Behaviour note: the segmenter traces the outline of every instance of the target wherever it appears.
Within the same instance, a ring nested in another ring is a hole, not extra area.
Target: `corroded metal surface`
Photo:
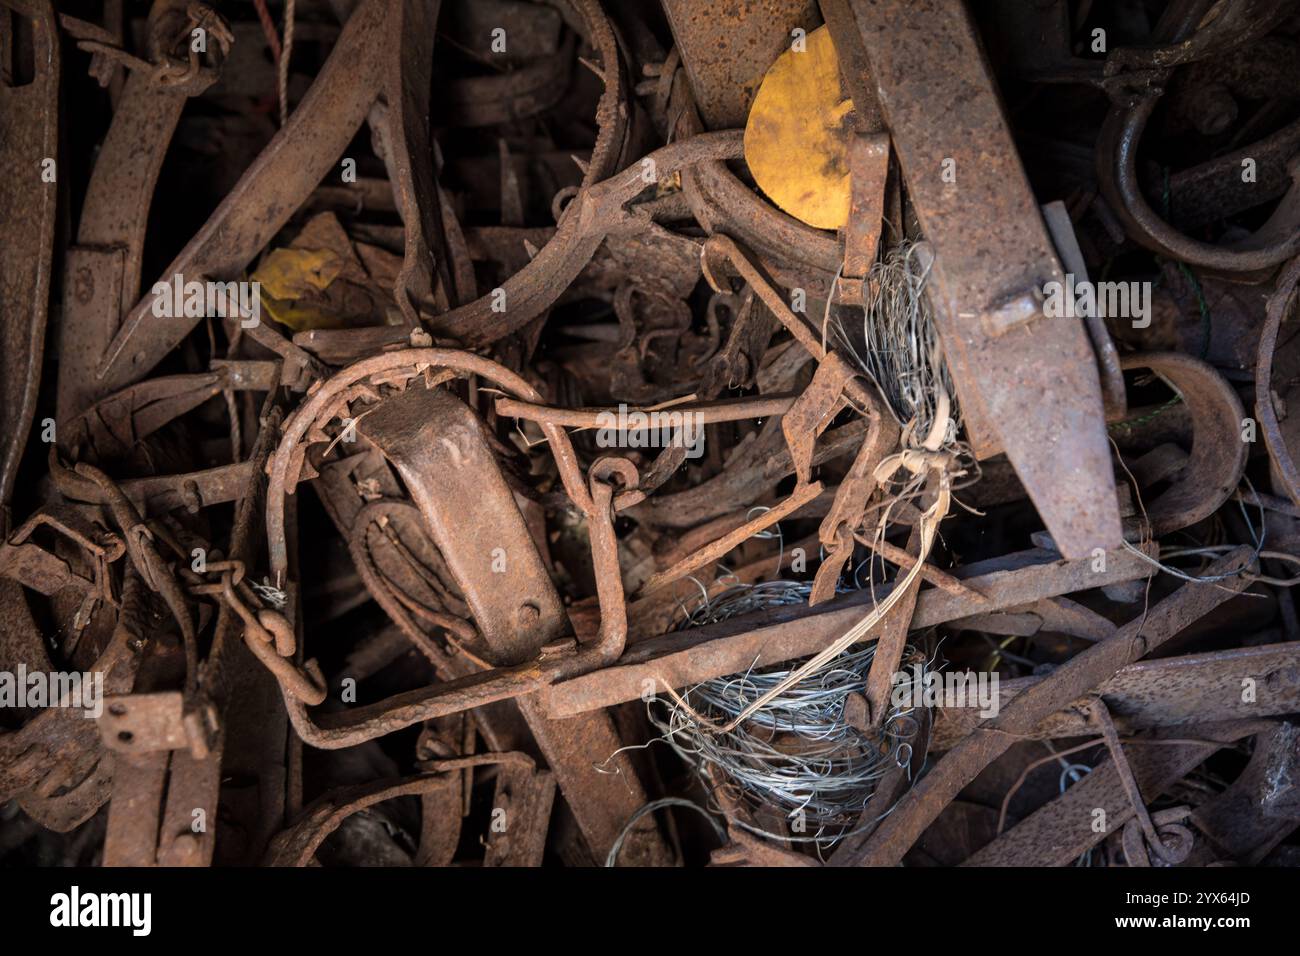
[[[368,866],[1072,864],[1143,867],[1254,864],[1285,854],[1294,824],[1300,629],[1293,594],[1300,562],[1295,227],[1295,19],[1275,0],[1134,5],[970,4],[952,0],[755,0],[618,4],[592,0],[391,0],[214,8],[184,0],[58,13],[41,0],[0,0],[0,399],[0,864]],[[820,48],[817,89],[791,89],[784,68]],[[815,116],[815,144],[780,137]]]
[[[931,2],[865,3],[852,5],[884,111],[922,227],[935,248],[936,317],[979,458],[1004,449],[1064,555],[1075,557],[1119,543],[1119,517],[1108,491],[1112,483],[1101,413],[1101,396],[1095,362],[1083,327],[1070,321],[1045,317],[1041,311],[1042,288],[1065,279],[1023,172],[971,22],[959,0]]]
[[[817,25],[816,4],[810,0],[743,0],[739,3],[728,0],[665,0],[664,10],[686,69],[699,110],[707,129],[733,129],[742,127],[763,74],[790,43],[796,28],[808,32]]]
[[[45,338],[57,195],[58,109],[60,66],[59,40],[53,4],[40,1],[6,3],[1,12],[13,21],[7,25],[5,40],[10,58],[29,57],[31,74],[21,86],[12,75],[0,84],[0,165],[11,172],[0,186],[0,219],[8,230],[0,257],[0,297],[6,319],[0,326],[0,350],[4,360],[0,372],[0,398],[6,410],[4,428],[0,435],[0,506],[8,509],[23,451],[35,411]],[[21,21],[29,25],[25,50],[17,28]],[[18,63],[9,63],[5,71],[16,74]],[[3,525],[8,529],[7,512]]]

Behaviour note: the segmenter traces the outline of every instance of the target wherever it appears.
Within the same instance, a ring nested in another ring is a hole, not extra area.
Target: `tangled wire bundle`
[[[911,433],[924,439],[936,420],[940,394],[947,394],[951,403],[944,443],[945,448],[955,442],[961,421],[954,390],[943,356],[931,306],[925,291],[933,256],[927,243],[906,240],[890,248],[868,274],[860,335],[846,328],[843,317],[830,325],[837,341],[875,383],[901,425],[909,426]]]
[[[795,841],[830,843],[852,832],[879,781],[892,767],[909,765],[918,725],[909,707],[891,710],[876,733],[866,733],[845,718],[850,696],[864,693],[876,646],[858,644],[888,610],[888,600],[814,658],[786,669],[752,672],[701,682],[684,697],[671,694],[667,721],[658,723],[671,745],[715,786],[731,785],[751,807],[773,807],[787,815],[793,834],[771,834],[741,820],[736,823],[761,834]],[[903,444],[914,459],[893,456],[882,463],[880,479],[886,483],[894,470],[908,475],[890,500],[912,499],[930,488],[936,501],[925,511],[921,559],[927,555],[939,522],[946,515],[952,479],[963,475],[959,414],[925,289],[932,258],[928,244],[905,241],[888,250],[869,275],[861,335],[854,337],[840,321],[830,324],[836,339],[874,381],[904,429]],[[761,608],[804,603],[811,587],[801,582],[779,581],[732,588],[686,615],[683,627],[712,623]],[[915,569],[894,590],[900,595],[915,574]],[[922,658],[910,647],[905,662]]]
[[[731,720],[793,672],[785,668],[739,674],[701,682],[690,689],[683,703],[666,699],[667,719],[654,719],[673,748],[700,773],[707,785],[732,787],[751,808],[772,807],[787,815],[792,833],[771,834],[739,819],[732,822],[754,832],[796,842],[832,843],[851,832],[881,778],[893,767],[909,765],[918,725],[910,707],[894,707],[885,718],[878,734],[867,733],[851,724],[845,714],[850,695],[862,695],[876,647],[872,644],[847,650],[779,694],[733,729],[720,732],[702,726],[691,712],[713,719]],[[776,581],[752,585],[737,585],[690,611],[679,630],[720,621],[755,610],[805,602],[811,585],[798,581]],[[909,658],[921,656],[909,647]]]

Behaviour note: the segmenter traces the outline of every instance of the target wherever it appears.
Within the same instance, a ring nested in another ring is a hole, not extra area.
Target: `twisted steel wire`
[[[722,733],[703,732],[687,709],[665,699],[666,719],[652,713],[652,718],[676,752],[707,780],[729,787],[752,808],[772,807],[790,819],[792,833],[770,834],[745,824],[747,829],[792,841],[829,843],[843,837],[857,822],[883,775],[911,761],[912,741],[920,727],[909,706],[890,709],[877,733],[865,732],[848,721],[845,711],[851,695],[863,695],[876,645],[851,648],[767,703],[734,730]],[[751,585],[738,584],[709,600],[703,598],[681,619],[679,630],[716,622],[759,609],[805,603],[811,586],[807,582],[775,581]],[[691,708],[710,720],[734,718],[755,700],[787,677],[798,663],[789,666],[742,673],[697,683],[684,696]],[[908,658],[916,661],[921,655],[909,647]]]

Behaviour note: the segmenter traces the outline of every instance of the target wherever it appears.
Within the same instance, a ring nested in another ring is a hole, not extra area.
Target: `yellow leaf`
[[[836,55],[828,29],[822,26],[808,35],[803,52],[791,49],[782,54],[765,75],[753,102],[745,129],[744,156],[757,185],[775,205],[808,225],[825,229],[840,229],[848,219],[850,203],[850,181],[847,152],[854,119],[852,102],[842,90]]]
[[[342,258],[334,251],[327,249],[278,248],[270,252],[251,278],[259,282],[267,294],[276,299],[297,299],[312,290],[324,290],[340,273],[344,264]]]
[[[342,317],[332,312],[321,309],[312,300],[282,300],[269,296],[264,289],[261,299],[263,309],[277,322],[297,332],[318,329],[334,329],[348,327]]]

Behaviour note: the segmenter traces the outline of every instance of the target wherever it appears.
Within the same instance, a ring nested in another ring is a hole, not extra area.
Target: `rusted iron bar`
[[[613,667],[555,683],[545,694],[548,712],[560,717],[639,698],[648,682],[657,688],[690,686],[696,682],[813,654],[849,629],[872,604],[871,594],[848,595],[812,610],[778,608],[716,624],[641,640],[630,647]],[[984,597],[981,601],[939,590],[920,592],[910,626],[914,630],[953,620],[981,610],[1000,609],[1040,598],[1147,577],[1151,568],[1126,550],[1107,553],[1105,571],[1094,571],[1091,559],[1084,561],[1053,560],[1043,553],[1027,552],[996,563],[998,570],[987,569],[978,564],[955,570],[957,578]],[[888,593],[883,587],[874,596],[878,601]]]
[[[1066,281],[1024,173],[971,20],[960,0],[859,1],[851,3],[884,114],[923,229],[935,252],[933,297],[937,323],[977,456],[983,458],[1003,449],[1065,556],[1077,557],[1119,545],[1120,533],[1096,361],[1083,326],[1075,320],[1046,317],[1043,307],[1046,283]]]
[[[966,866],[1068,866],[1110,834],[1119,832],[1135,813],[1115,767],[1108,761],[1095,769],[1056,800],[1039,809],[965,861]],[[1200,742],[1153,744],[1131,747],[1130,762],[1145,800],[1154,799],[1223,746],[1270,728],[1268,721],[1252,720],[1212,724],[1191,724],[1158,733],[1154,739],[1168,738]]]
[[[712,0],[665,0],[664,9],[688,76],[696,103],[707,129],[735,129],[743,127],[754,95],[765,71],[789,45],[797,28],[807,34],[817,25],[816,4],[810,0],[744,0],[740,3]]]
[[[1156,728],[1173,728],[1201,720],[1214,722],[1272,716],[1294,712],[1300,704],[1300,644],[1284,643],[1137,662],[1122,669],[1092,692],[1105,700],[1121,732],[1129,733]],[[939,753],[949,749],[983,723],[977,711],[966,708],[940,708],[930,746]],[[1081,708],[1086,698],[1080,698],[1040,722],[1026,736],[1032,739],[1055,739],[1088,735],[1092,732]],[[998,709],[1046,678],[1032,676],[999,682]],[[1252,687],[1252,694],[1242,694],[1246,686]]]
[[[14,38],[19,17],[28,24],[32,75],[27,83],[0,82],[0,168],[12,171],[0,186],[0,221],[9,227],[0,256],[0,298],[5,304],[6,319],[0,326],[0,396],[7,410],[0,440],[0,524],[6,533],[10,527],[7,510],[35,411],[44,348],[57,196],[58,116],[60,73],[60,45],[54,7],[48,0],[5,0],[3,14],[16,22],[7,28],[6,40],[17,55],[20,45]]]
[[[858,865],[891,865],[899,861],[929,822],[988,764],[1036,726],[1038,722],[1095,687],[1122,668],[1154,650],[1210,610],[1244,590],[1248,581],[1239,573],[1214,584],[1187,584],[1103,642],[1094,645],[1059,667],[1049,678],[1032,688],[948,752],[936,768],[913,788],[867,843],[857,861]],[[1209,575],[1232,575],[1249,567],[1251,550],[1241,547],[1210,566]]]

